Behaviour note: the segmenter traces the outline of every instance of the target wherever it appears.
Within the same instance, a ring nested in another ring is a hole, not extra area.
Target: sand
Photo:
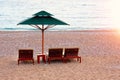
[[[65,63],[60,62],[62,61],[52,62],[50,63],[52,64],[44,64],[42,61],[39,65],[37,62],[37,54],[41,52],[41,32],[39,31],[0,31],[0,80],[120,80],[120,34],[116,32],[112,31],[46,31],[45,34],[45,53],[47,53],[49,48],[70,48],[77,47],[81,50],[79,50],[79,54],[82,58],[82,63],[80,63],[75,60]],[[34,53],[35,65],[31,63],[20,63],[19,67],[17,64],[18,51],[20,49],[33,49]]]

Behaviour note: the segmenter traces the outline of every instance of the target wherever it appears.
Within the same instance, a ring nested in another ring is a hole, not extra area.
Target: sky
[[[119,29],[120,29],[120,0],[111,0],[108,4],[111,10],[111,14],[113,21],[114,26]]]

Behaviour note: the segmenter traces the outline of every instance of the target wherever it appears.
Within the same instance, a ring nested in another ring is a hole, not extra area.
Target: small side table
[[[42,54],[38,54],[37,57],[37,62],[40,63],[40,58],[42,58],[42,62],[43,60],[45,64],[46,62],[46,55]]]

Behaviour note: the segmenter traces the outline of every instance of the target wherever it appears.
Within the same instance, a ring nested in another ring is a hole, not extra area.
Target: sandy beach
[[[51,64],[44,64],[42,61],[39,65],[37,62],[37,54],[41,52],[41,31],[0,31],[0,80],[120,80],[120,33],[113,31],[46,31],[45,34],[45,53],[47,53],[49,48],[72,48],[77,47],[81,50],[79,50],[79,54],[82,58],[82,63],[80,63],[75,60],[65,63],[59,62],[61,61],[55,62],[51,62]],[[34,53],[35,65],[31,63],[20,63],[19,67],[17,64],[18,51],[20,49],[33,49]]]

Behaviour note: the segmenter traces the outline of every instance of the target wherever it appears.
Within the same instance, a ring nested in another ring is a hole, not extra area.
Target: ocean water
[[[110,7],[113,0],[0,0],[0,30],[9,31],[15,31],[32,30],[38,30],[28,25],[16,25],[20,22],[28,18],[32,17],[32,15],[42,10],[44,10],[54,15],[54,17],[63,21],[71,25],[69,26],[60,26],[58,25],[52,28],[48,29],[49,30],[82,30],[99,29],[113,29],[114,27],[113,18],[111,12],[112,11],[111,7]]]

